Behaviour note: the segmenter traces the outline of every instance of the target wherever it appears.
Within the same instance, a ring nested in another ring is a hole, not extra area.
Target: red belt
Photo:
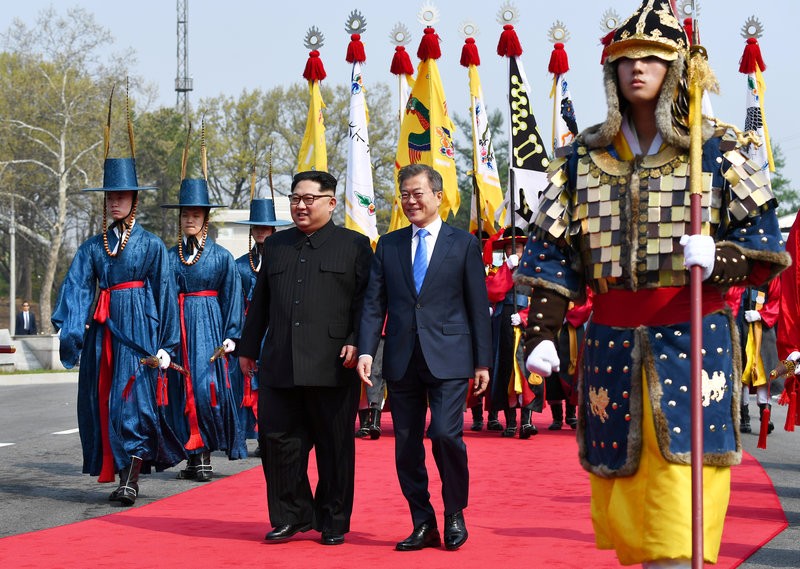
[[[202,290],[202,291],[179,293],[179,302],[181,337],[181,346],[183,362],[184,367],[190,372],[185,378],[186,386],[186,402],[185,413],[188,417],[190,432],[190,437],[184,447],[188,450],[193,450],[205,447],[199,429],[196,406],[189,362],[184,307],[185,297],[189,296],[194,297],[214,297],[218,296],[218,292],[214,290]]]
[[[114,285],[105,289],[101,289],[93,319],[100,324],[104,325],[102,350],[100,360],[98,387],[98,397],[101,437],[103,451],[102,456],[102,468],[97,482],[115,482],[115,474],[113,452],[110,445],[109,422],[109,402],[113,371],[113,346],[110,332],[105,324],[110,314],[110,297],[112,291],[145,287],[143,281],[129,281]]]
[[[671,325],[690,321],[690,287],[662,287],[655,289],[644,289],[635,291],[612,289],[605,293],[594,295],[592,320],[597,324],[620,327],[655,326]],[[722,293],[715,286],[702,286],[702,314],[706,315],[722,309],[726,306]]]

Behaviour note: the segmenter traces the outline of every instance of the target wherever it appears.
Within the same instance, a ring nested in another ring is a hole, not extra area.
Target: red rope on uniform
[[[193,450],[204,447],[204,444],[199,429],[194,391],[191,376],[191,370],[189,365],[187,339],[185,319],[184,304],[185,297],[189,296],[200,297],[215,297],[218,295],[217,291],[211,290],[203,290],[201,291],[183,293],[179,293],[180,326],[181,328],[181,349],[183,364],[189,373],[185,378],[186,392],[186,405],[184,411],[188,418],[190,430],[190,436],[185,445],[186,450]]]
[[[110,297],[112,291],[118,290],[144,287],[144,281],[130,281],[117,284],[105,289],[101,289],[93,318],[98,324],[104,325],[98,384],[98,398],[101,438],[102,444],[102,468],[97,482],[115,482],[115,475],[113,452],[110,444],[109,421],[109,402],[113,371],[113,353],[112,334],[105,324],[110,314]]]

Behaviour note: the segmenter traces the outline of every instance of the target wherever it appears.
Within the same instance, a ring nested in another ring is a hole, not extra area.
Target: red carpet
[[[266,544],[262,538],[268,530],[264,481],[259,467],[136,509],[65,526],[0,539],[0,564],[3,568],[164,567],[220,567],[325,568],[379,567],[383,569],[535,567],[539,568],[618,567],[613,551],[596,551],[589,514],[589,483],[578,463],[573,431],[544,432],[527,441],[502,439],[495,433],[467,433],[471,478],[471,497],[466,519],[470,535],[468,543],[457,552],[429,549],[418,552],[395,552],[392,547],[411,532],[410,517],[396,479],[390,421],[386,416],[385,436],[377,441],[358,441],[356,493],[352,529],[344,546],[323,547],[316,532],[301,534],[284,544]],[[735,567],[788,525],[769,478],[754,458],[746,454],[743,465],[733,470],[733,490],[718,568]],[[432,497],[440,517],[442,511],[438,478],[429,452]]]

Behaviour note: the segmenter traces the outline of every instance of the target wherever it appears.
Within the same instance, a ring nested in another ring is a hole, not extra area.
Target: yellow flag
[[[401,209],[396,179],[396,175],[401,167],[414,163],[428,164],[440,173],[443,179],[443,199],[439,212],[442,219],[446,219],[450,213],[457,213],[460,203],[460,195],[458,190],[453,139],[455,128],[448,114],[446,100],[436,60],[427,59],[421,61],[417,69],[417,76],[405,109],[405,115],[402,122],[395,164],[395,202],[393,207],[389,230],[393,230],[406,226],[408,222]]]
[[[501,208],[504,198],[500,183],[497,164],[493,147],[491,134],[478,70],[476,65],[469,65],[468,69],[470,93],[473,148],[473,172],[476,194],[480,199],[480,210],[483,229],[490,235],[496,233],[495,212]],[[473,204],[471,212],[470,231],[477,229],[477,204]],[[473,202],[477,201],[473,194]]]
[[[298,172],[312,170],[327,171],[327,158],[325,136],[325,130],[322,109],[326,108],[322,99],[319,81],[309,81],[310,102],[305,132],[298,158]]]

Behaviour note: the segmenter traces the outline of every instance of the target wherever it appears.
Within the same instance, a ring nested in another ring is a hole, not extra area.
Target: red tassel
[[[364,46],[360,39],[360,34],[352,34],[350,42],[347,49],[346,60],[349,63],[359,62],[360,63],[364,63],[366,59]]]
[[[762,57],[760,47],[756,38],[753,37],[747,38],[747,42],[741,59],[739,69],[740,73],[747,74],[755,73],[757,68],[763,71],[767,68]]]
[[[409,56],[404,46],[395,46],[395,53],[392,60],[390,72],[395,75],[413,75],[414,70]]]
[[[434,28],[430,27],[426,27],[417,52],[418,58],[423,61],[430,59],[435,60],[441,58],[441,51],[439,43],[439,37],[435,32]]]
[[[608,56],[607,51],[608,47],[612,41],[616,30],[611,30],[613,31],[608,32],[605,36],[600,39],[601,43],[603,46],[603,51],[602,49],[600,64],[603,65]]]
[[[757,448],[762,449],[766,449],[767,447],[768,427],[771,413],[769,407],[765,407],[761,414],[761,422],[758,441]]]
[[[460,63],[463,67],[468,67],[471,65],[480,66],[480,59],[477,47],[474,38],[470,37],[466,38],[464,46],[462,48]]]
[[[564,48],[564,44],[560,42],[554,43],[554,48],[552,52],[548,68],[549,72],[555,75],[561,75],[569,71],[568,57]]]
[[[163,388],[164,378],[160,372],[157,379],[156,394],[156,406],[164,406],[163,395]]]
[[[689,47],[693,44],[693,18],[684,18],[684,30],[687,36]]]
[[[318,50],[312,50],[309,54],[309,58],[307,61],[303,74],[304,78],[310,81],[320,81],[326,79],[326,73]]]
[[[501,34],[497,49],[497,53],[502,57],[519,57],[522,53],[522,48],[516,32],[512,24],[506,24],[502,27],[504,31]]]
[[[502,237],[502,232],[498,231],[487,239],[484,244],[483,249],[483,260],[486,265],[491,265],[493,261],[494,244],[498,239]]]
[[[787,413],[786,422],[785,420],[784,430],[788,432],[795,432],[795,424],[797,416],[797,394],[793,392],[789,396],[789,405]]]
[[[210,382],[210,394],[211,406],[213,407],[217,407],[217,399],[216,386],[214,382]]]
[[[122,393],[122,397],[125,401],[129,400],[135,378],[135,374],[130,376]]]

